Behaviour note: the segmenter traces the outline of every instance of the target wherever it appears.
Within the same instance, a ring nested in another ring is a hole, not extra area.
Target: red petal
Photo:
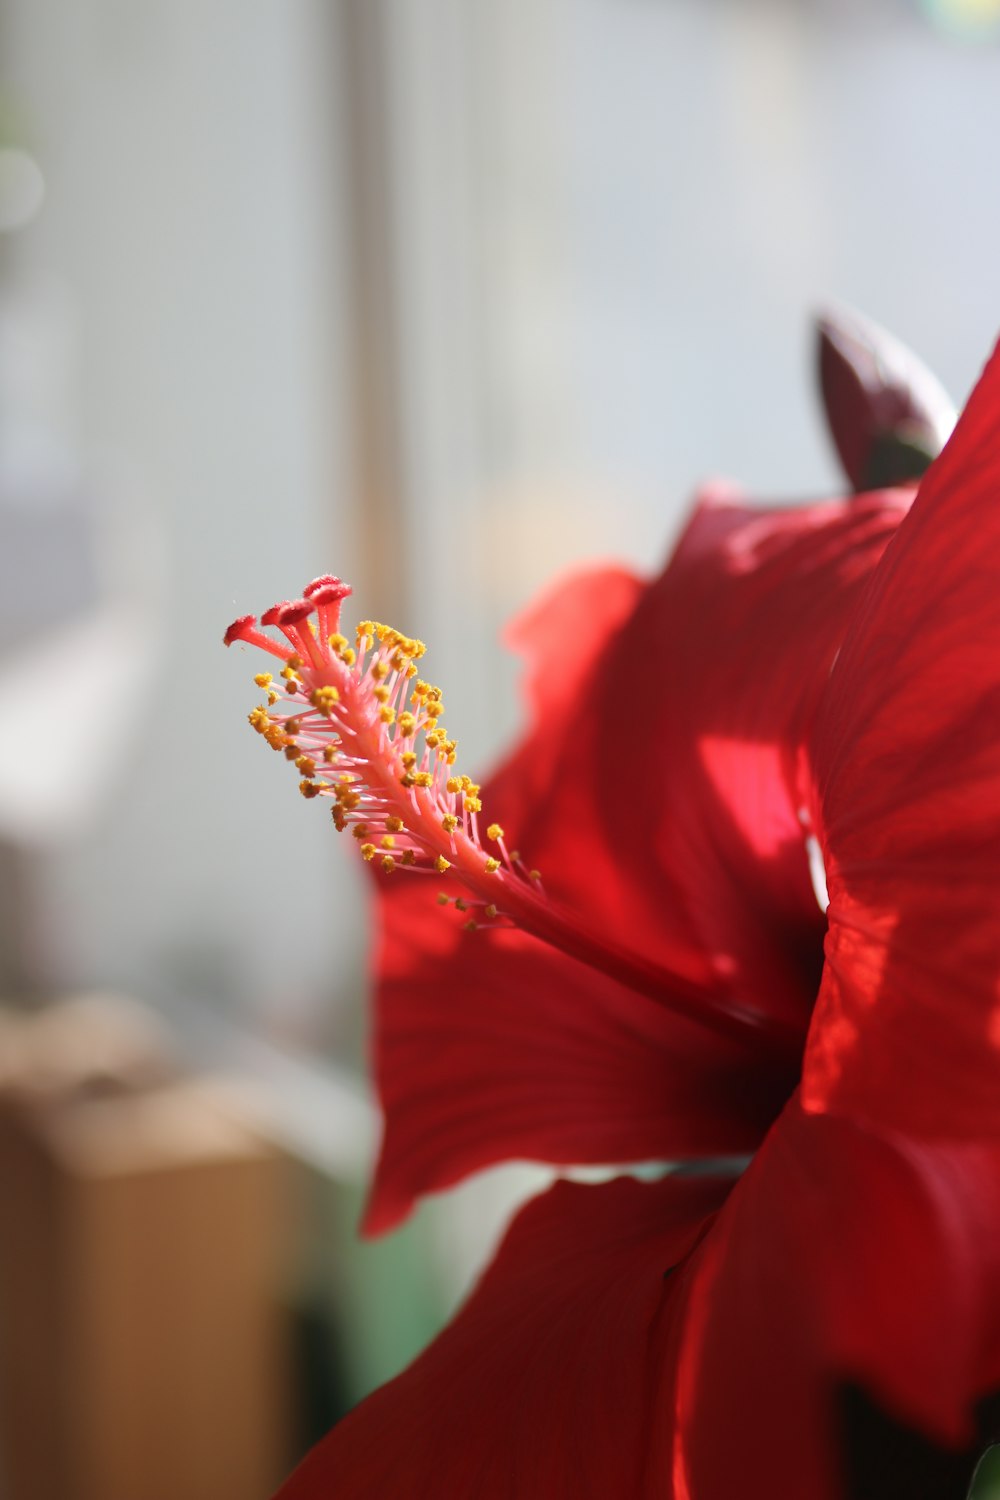
[[[822,924],[809,881],[796,799],[790,794],[789,753],[801,739],[861,589],[909,501],[908,492],[887,492],[854,501],[777,510],[714,502],[701,505],[666,572],[641,589],[620,574],[580,578],[549,599],[516,628],[518,642],[530,644],[535,722],[520,748],[483,793],[484,806],[545,877],[547,889],[585,916],[596,932],[615,936],[664,971],[721,991],[766,1014],[804,1026],[817,991]]]
[[[490,1163],[519,1158],[559,1163],[640,1161],[750,1152],[794,1086],[794,1076],[697,1025],[683,1021],[655,1002],[515,931],[464,932],[452,914],[428,905],[423,882],[384,893],[386,923],[379,963],[382,978],[376,1008],[375,1070],[385,1119],[385,1134],[366,1222],[370,1234],[390,1228],[408,1213],[417,1195],[447,1186]]]
[[[574,570],[556,582],[508,624],[504,632],[504,642],[526,661],[522,687],[531,711],[531,728],[536,731],[571,712],[586,684],[589,675],[613,635],[626,625],[648,586],[646,581],[624,568],[612,565]],[[546,786],[544,759],[551,742],[543,738],[537,747],[538,759],[523,767],[540,789]]]
[[[718,503],[702,505],[666,574],[645,588],[618,570],[578,575],[517,624],[514,636],[531,648],[531,695],[538,718],[523,746],[483,793],[485,811],[544,873],[547,888],[581,913],[593,929],[660,965],[668,999],[672,973],[704,985],[707,1005],[717,990],[805,1028],[818,983],[823,923],[810,885],[795,799],[789,795],[785,759],[800,738],[841,636],[843,619],[909,498],[894,494],[777,513]],[[376,1074],[388,1123],[368,1227],[381,1230],[405,1215],[414,1197],[503,1158],[621,1161],[750,1151],[793,1084],[765,1049],[741,1051],[527,938],[461,933],[434,902],[434,889],[397,884],[384,892],[383,984],[377,1007]]]
[[[963,1146],[921,1148],[899,1137],[878,1137],[834,1117],[805,1117],[793,1103],[733,1192],[698,1253],[678,1378],[678,1495],[768,1500],[792,1495],[821,1500],[874,1492],[846,1484],[862,1460],[853,1450],[844,1399],[847,1387],[862,1390],[867,1401],[932,1446],[959,1452],[976,1444],[976,1407],[1000,1385],[1000,1149]],[[913,1490],[901,1485],[879,1493],[951,1494],[931,1487]]]
[[[858,1493],[941,1495],[935,1487],[856,1489],[861,1456],[852,1451],[844,1394],[849,1387],[933,1448],[975,1451],[977,1407],[1000,1383],[1000,1150],[960,1145],[920,1148],[898,1137],[879,1137],[833,1117],[808,1117],[792,1104],[728,1199],[726,1182],[673,1178],[645,1186],[624,1178],[597,1188],[562,1183],[523,1210],[479,1287],[454,1323],[407,1372],[361,1405],[304,1461],[280,1498],[477,1495],[481,1500],[640,1497],[843,1500]]]
[[[665,1274],[686,1255],[726,1191],[726,1183],[669,1179],[652,1185],[621,1179],[596,1188],[560,1183],[520,1213],[485,1277],[455,1321],[409,1370],[364,1402],[310,1454],[280,1493],[280,1500],[376,1497],[497,1500],[608,1500],[614,1496],[661,1498],[667,1491],[663,1473],[649,1460],[653,1446],[662,1439],[661,1381],[669,1379],[670,1303],[680,1300],[680,1277]]]
[[[1000,1133],[1000,670],[1000,357],[994,356],[942,456],[929,472],[913,508],[875,576],[831,677],[812,749],[831,903],[827,970],[813,1025],[804,1078],[804,1100],[811,1109],[835,1107],[922,1133],[979,1136]]]

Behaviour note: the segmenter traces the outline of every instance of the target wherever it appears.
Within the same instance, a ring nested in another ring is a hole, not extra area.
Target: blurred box
[[[60,1037],[55,1068],[25,1024],[0,1028],[6,1064],[0,1075],[0,1270],[0,1493],[15,1500],[265,1500],[288,1469],[286,1330],[280,1308],[283,1249],[282,1160],[217,1105],[210,1088],[176,1077],[144,1033],[140,1047],[122,1044],[111,1066],[98,1065],[78,1024],[77,1069],[72,1066],[74,1023],[49,1029]]]

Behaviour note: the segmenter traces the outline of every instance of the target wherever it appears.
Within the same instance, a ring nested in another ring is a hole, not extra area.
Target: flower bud
[[[956,421],[956,411],[940,383],[910,350],[877,324],[843,308],[820,315],[816,321],[819,382],[827,424],[846,477],[856,492],[918,481],[943,447]]]

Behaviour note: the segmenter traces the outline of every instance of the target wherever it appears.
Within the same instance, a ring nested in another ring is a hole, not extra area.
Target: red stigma
[[[280,627],[297,625],[307,619],[314,612],[315,606],[313,602],[307,599],[299,599],[292,601],[286,601],[281,605],[275,607],[275,618],[273,622]],[[264,616],[263,623],[273,623]]]
[[[299,601],[282,600],[273,605],[261,615],[260,622],[264,626],[274,625],[278,623],[279,616],[283,610],[291,604]]]
[[[341,603],[351,591],[346,585],[339,585],[324,585],[314,590],[308,597],[314,606],[328,606]]]
[[[335,575],[325,574],[317,577],[307,584],[303,590],[303,597],[307,599],[316,598],[317,603],[331,603],[341,601],[352,593],[352,587]]]
[[[247,635],[257,624],[256,615],[250,614],[238,618],[230,624],[223,637],[224,644],[228,647],[235,641],[247,639]]]

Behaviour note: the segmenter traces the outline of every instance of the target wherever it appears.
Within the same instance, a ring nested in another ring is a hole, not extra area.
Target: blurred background
[[[352,1235],[378,1131],[364,1076],[365,953],[370,904],[355,856],[267,764],[245,728],[256,662],[219,644],[224,626],[330,569],[353,581],[359,610],[424,638],[469,770],[485,769],[517,728],[516,668],[496,643],[501,623],[554,573],[581,557],[616,555],[649,570],[660,564],[699,480],[724,475],[766,498],[828,494],[840,487],[813,394],[809,315],[831,299],[859,306],[913,346],[961,402],[1000,327],[995,141],[1000,137],[1000,2],[991,0],[192,0],[0,0],[0,1102],[8,1120],[4,1217],[25,1232],[0,1238],[0,1339],[16,1421],[0,1427],[0,1492],[12,1498],[132,1494],[128,1455],[96,1441],[152,1359],[160,1407],[196,1365],[237,1426],[256,1410],[269,1435],[258,1456],[213,1475],[214,1494],[260,1495],[336,1414],[408,1360],[446,1316],[537,1169],[506,1168],[429,1205],[391,1242],[357,1248]],[[31,1488],[11,1433],[45,1410],[42,1430],[90,1455]],[[26,1371],[13,1308],[53,1304],[65,1307]],[[257,1330],[236,1362],[260,1376],[234,1392],[231,1357],[207,1371],[227,1328]],[[199,1287],[204,1350],[184,1343],[182,1263]],[[137,1332],[122,1286],[147,1310],[174,1277],[176,1308]],[[192,1410],[189,1437],[173,1419],[173,1449],[218,1450]]]

